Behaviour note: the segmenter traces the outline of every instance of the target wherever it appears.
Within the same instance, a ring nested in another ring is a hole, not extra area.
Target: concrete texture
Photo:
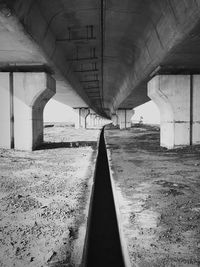
[[[123,1],[119,0],[97,1],[90,0],[79,3],[79,1],[53,0],[46,1],[22,0],[17,1],[5,0],[0,5],[0,39],[2,46],[0,50],[0,70],[4,72],[45,72],[55,77],[57,93],[54,98],[61,102],[70,105],[75,108],[90,108],[100,116],[111,118],[112,114],[119,113],[119,123],[121,128],[130,127],[129,110],[149,100],[147,92],[147,83],[156,75],[178,75],[180,82],[174,78],[166,84],[161,84],[165,91],[169,91],[169,104],[164,100],[161,109],[165,110],[162,120],[161,133],[161,145],[169,148],[179,146],[199,143],[200,135],[199,110],[198,104],[199,100],[199,91],[198,82],[200,46],[199,34],[200,30],[199,14],[200,10],[200,0],[180,1],[157,0],[153,1],[127,0]],[[13,125],[7,121],[4,126],[10,129],[10,140],[14,132]],[[4,147],[9,147],[7,138],[2,132]],[[2,91],[1,96],[5,95],[5,103],[8,99],[6,93]],[[98,124],[100,119],[96,116],[94,124]],[[41,126],[38,119],[32,121],[38,121],[36,128]],[[38,109],[38,116],[43,117]],[[194,97],[191,107],[191,97]],[[20,106],[17,100],[16,108]],[[82,128],[84,123],[79,121]],[[123,115],[123,110],[128,115]],[[29,116],[27,108],[25,112]],[[13,142],[9,145],[13,147]],[[165,98],[164,94],[161,98]]]
[[[125,267],[122,252],[120,239],[119,234],[118,225],[112,191],[111,183],[109,175],[109,169],[106,148],[104,140],[104,133],[102,130],[99,141],[98,154],[97,158],[94,179],[94,183],[91,206],[90,208],[89,223],[88,236],[86,244],[86,257],[84,267]]]
[[[200,144],[200,106],[199,102],[200,98],[200,75],[193,75],[192,80],[193,78],[193,95],[192,93],[193,101],[192,119],[192,143],[195,144]]]
[[[198,144],[199,134],[199,125],[200,117],[198,101],[200,96],[199,93],[199,75],[158,75],[151,80],[148,84],[148,94],[151,99],[156,103],[160,111],[161,121],[161,146],[171,148],[193,144]]]
[[[117,113],[118,122],[117,122],[119,126],[120,129],[126,129],[131,127],[131,119],[134,113],[133,110],[123,109],[119,109],[118,111],[117,109],[116,115]],[[115,122],[116,124],[116,121]]]
[[[83,129],[97,128],[101,129],[104,125],[109,123],[110,121],[101,117],[88,108],[77,108],[75,109],[76,113],[75,127],[76,129],[85,128]]]
[[[90,128],[96,127],[95,126],[95,117],[98,116],[94,113],[90,113],[87,119],[86,124],[87,122],[87,127]]]
[[[72,106],[77,105],[76,95],[82,98],[84,103],[100,115],[109,116],[119,108],[133,108],[149,100],[147,93],[147,82],[151,79],[152,74],[160,70],[170,73],[198,73],[199,67],[199,16],[200,0],[182,1],[171,1],[163,0],[149,1],[131,0],[87,1],[73,1],[57,0],[43,1],[26,0],[14,1],[4,0],[0,8],[1,28],[1,41],[3,48],[0,52],[0,65],[4,68],[45,68],[54,73],[58,84],[58,93],[55,99],[67,103],[69,98]],[[71,98],[67,96],[72,93]],[[80,107],[85,107],[83,103]]]
[[[112,114],[111,119],[114,126],[117,126],[118,124],[118,118],[117,114]]]
[[[45,73],[14,73],[13,79],[14,97],[14,137],[15,149],[26,150],[31,150],[35,148],[40,145],[43,141],[43,110],[46,104],[49,100],[55,93],[55,82],[53,78]]]
[[[200,231],[200,219],[199,214],[200,208],[199,201],[200,197],[199,178],[200,164],[199,166],[200,146],[195,146],[184,148],[180,148],[173,150],[168,150],[159,146],[159,128],[142,125],[126,130],[112,129],[106,128],[105,133],[110,169],[112,176],[114,195],[117,203],[118,219],[120,224],[121,236],[123,236],[123,247],[126,252],[128,247],[127,265],[131,260],[131,266],[145,267],[170,266],[185,267],[189,266],[194,267],[198,267],[200,263],[200,239],[199,235]]]
[[[173,148],[177,146],[190,145],[190,75],[161,75],[155,77],[149,82],[148,87],[148,94],[151,98],[157,105],[159,107],[161,119],[161,146],[169,148]]]
[[[0,38],[1,42],[0,57],[0,69],[10,71],[10,70],[15,71],[15,70],[20,71],[47,71],[55,74],[57,82],[57,93],[55,98],[61,102],[72,106],[73,107],[81,106],[86,107],[88,106],[71,86],[68,81],[65,80],[57,70],[56,67],[51,65],[51,61],[43,50],[43,49],[34,39],[32,35],[29,31],[27,32],[17,18],[12,13],[10,9],[6,7],[6,3],[1,3],[0,10]],[[40,26],[35,29],[39,30]],[[31,1],[25,1],[28,3]],[[39,17],[36,15],[37,19]]]
[[[0,75],[2,88],[1,91],[1,97],[2,105],[0,106],[1,112],[1,129],[2,127],[0,142],[1,147],[6,148],[13,148],[23,150],[32,150],[43,142],[43,111],[44,107],[48,101],[55,93],[55,81],[51,76],[45,73],[33,73],[29,72],[17,73],[9,73],[5,72]]]
[[[0,147],[9,148],[11,148],[11,109],[10,111],[11,106],[10,92],[9,73],[0,73],[0,119]]]
[[[77,129],[82,128],[86,128],[87,125],[86,120],[89,115],[90,111],[88,108],[78,108],[76,109],[75,109],[77,116],[75,123],[75,128]]]

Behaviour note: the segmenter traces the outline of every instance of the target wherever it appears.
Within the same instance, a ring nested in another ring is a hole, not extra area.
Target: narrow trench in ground
[[[111,186],[109,170],[103,130],[102,130],[100,138],[99,146],[99,150],[96,167],[95,182],[94,186],[93,199],[92,203],[88,236],[85,267],[124,267],[124,263],[122,254],[117,221],[115,209],[113,196]]]

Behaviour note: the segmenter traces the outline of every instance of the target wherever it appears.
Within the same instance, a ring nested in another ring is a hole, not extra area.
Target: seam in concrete
[[[9,74],[9,80],[10,96],[10,148],[13,149],[14,149],[14,98],[13,100],[14,94],[14,89],[13,74],[11,71]]]
[[[127,127],[127,110],[125,108],[125,130]]]
[[[116,212],[118,228],[120,238],[122,253],[124,261],[125,267],[136,267],[139,265],[133,264],[135,265],[131,264],[131,263],[128,251],[127,243],[125,239],[125,237],[122,226],[122,220],[120,211],[119,207],[119,203],[117,193],[115,186],[113,175],[113,171],[112,173],[110,162],[111,164],[111,154],[109,149],[107,148],[108,146],[105,136],[105,131],[104,133],[104,139],[105,141],[107,154],[108,160],[109,171],[110,175],[111,185],[114,201],[115,208]]]
[[[192,145],[193,141],[193,75],[190,75],[190,145]]]

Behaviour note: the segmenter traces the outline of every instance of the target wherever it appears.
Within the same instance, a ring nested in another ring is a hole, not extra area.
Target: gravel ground
[[[155,127],[145,126],[135,127],[128,131],[122,131],[115,129],[107,129],[105,132],[110,164],[118,199],[124,236],[127,244],[132,266],[147,267],[163,267],[167,266],[194,267],[200,266],[200,145],[180,149],[170,150],[159,147],[159,129]]]
[[[35,267],[54,266],[78,266],[82,253],[85,231],[90,193],[92,184],[97,150],[95,144],[99,134],[99,130],[92,130],[89,132],[85,130],[76,130],[65,125],[57,125],[57,126],[45,128],[45,141],[49,144],[48,149],[39,150],[32,152],[28,152],[0,149],[0,266],[5,267],[26,267],[31,266]],[[93,146],[89,146],[70,148],[59,147],[60,142],[67,145],[67,142],[75,142],[80,141],[93,141]]]

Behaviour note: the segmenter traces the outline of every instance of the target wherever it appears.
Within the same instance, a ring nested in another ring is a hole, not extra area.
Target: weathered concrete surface
[[[88,106],[82,98],[77,93],[63,76],[56,68],[54,64],[52,66],[51,58],[48,57],[47,53],[44,52],[42,47],[36,41],[36,40],[31,33],[26,31],[17,18],[16,18],[11,10],[6,7],[6,4],[0,3],[0,38],[1,42],[0,55],[0,69],[8,71],[46,71],[55,74],[57,82],[57,93],[55,99],[61,102],[72,106],[73,107],[86,107]],[[35,30],[39,31],[41,25],[40,23]],[[28,3],[31,1],[25,1]],[[35,18],[38,17],[36,14]]]
[[[129,0],[123,1],[119,0],[99,1],[95,0],[81,1],[52,0],[46,1],[23,0],[15,1],[4,0],[0,6],[1,38],[3,47],[0,53],[0,65],[11,67],[22,66],[25,59],[25,69],[30,62],[32,67],[37,66],[44,67],[55,73],[58,84],[61,84],[58,96],[59,100],[68,103],[64,88],[73,90],[92,108],[101,115],[110,115],[119,108],[133,108],[149,100],[147,93],[147,82],[152,76],[152,72],[159,67],[170,72],[198,72],[200,59],[199,49],[200,45],[199,36],[200,29],[199,22],[200,0],[180,1],[157,0],[153,1]]]
[[[7,148],[12,148],[24,150],[32,150],[43,142],[43,110],[46,104],[55,93],[55,81],[49,74],[37,72],[38,73],[26,72],[2,72],[0,76],[1,88],[1,93],[0,118],[0,128],[2,129],[0,135],[0,147]]]
[[[76,117],[75,126],[76,129],[82,128],[86,128],[87,125],[86,120],[90,113],[90,110],[87,108],[77,108],[79,109],[75,109],[76,113]]]
[[[160,140],[161,146],[166,147],[170,149],[175,147],[182,146],[190,145],[190,107],[191,103],[190,98],[190,85],[191,87],[190,79],[190,75],[160,75],[153,78],[148,84],[148,94],[150,98],[156,103],[160,111],[161,123],[161,131]]]
[[[10,112],[11,114],[10,105],[10,91],[9,78],[9,74],[7,73],[0,73],[0,81],[1,79],[0,88],[0,111],[1,109],[0,116],[0,147],[8,148],[8,150],[11,146],[11,119]]]
[[[94,168],[96,159],[97,147],[93,146],[70,148],[60,147],[60,141],[65,142],[92,141],[97,144],[97,139],[99,134],[99,130],[93,130],[88,133],[64,126],[65,125],[45,128],[45,141],[52,145],[45,149],[32,152],[26,152],[0,149],[0,261],[0,266],[9,267],[17,267],[66,266],[79,266],[81,261],[85,236],[91,188],[93,183]]]
[[[119,111],[118,109],[116,113],[117,115],[118,120],[117,122],[119,126],[120,129],[127,129],[131,127],[131,119],[134,113],[133,110],[125,109],[119,109]],[[114,118],[114,123],[115,125],[116,121]]]
[[[117,126],[118,124],[118,118],[117,114],[112,114],[111,119],[114,126]]]
[[[192,95],[193,99],[192,116],[192,144],[200,144],[200,107],[199,103],[200,97],[200,75],[193,75],[192,79],[193,87],[193,91]]]
[[[121,229],[125,238],[132,264],[132,266],[147,267],[165,266],[196,267],[200,265],[200,187],[199,179],[200,165],[199,161],[200,151],[200,147],[196,146],[182,149],[170,150],[159,147],[159,131],[157,128],[145,127],[135,127],[130,130],[122,131],[115,129],[106,129],[105,134],[109,159],[114,185],[115,194],[119,204]]]
[[[55,80],[49,75],[45,73],[27,73],[13,73],[13,86],[14,102],[13,100],[14,110],[13,114],[14,120],[14,148],[24,150],[31,150],[35,148],[43,142],[43,110],[45,106],[51,97],[56,93],[56,89]]]
[[[200,98],[200,92],[199,88],[200,75],[156,75],[148,84],[148,94],[151,99],[156,103],[160,111],[161,123],[161,131],[160,140],[161,146],[166,147],[170,149],[175,147],[184,146],[192,144],[198,144],[200,141],[200,107],[197,103]]]

